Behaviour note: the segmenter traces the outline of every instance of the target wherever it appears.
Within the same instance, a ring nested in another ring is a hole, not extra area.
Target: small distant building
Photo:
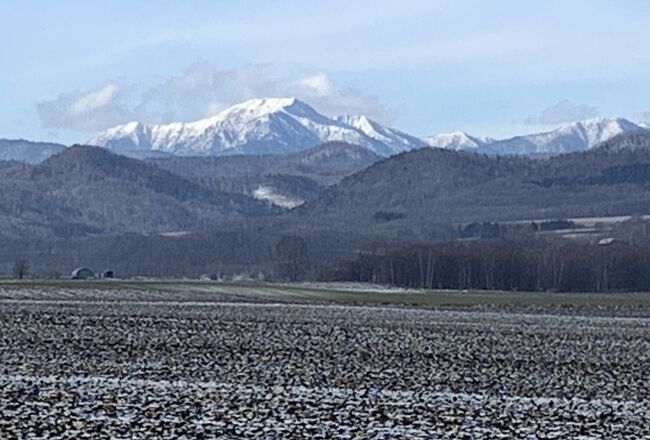
[[[96,276],[94,271],[88,268],[84,267],[79,267],[72,272],[71,277],[73,279],[81,279],[81,280],[93,278]]]
[[[102,278],[107,278],[111,279],[114,278],[114,272],[111,270],[105,270],[102,274]]]

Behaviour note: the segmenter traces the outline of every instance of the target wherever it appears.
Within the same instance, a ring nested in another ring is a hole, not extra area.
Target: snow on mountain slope
[[[641,127],[623,118],[596,118],[570,124],[549,132],[520,136],[494,142],[479,148],[480,152],[490,154],[559,154],[571,152],[588,150],[601,143],[623,133],[629,133],[642,130]]]
[[[341,116],[330,118],[319,113],[308,105],[294,98],[264,98],[250,100],[233,106],[212,117],[193,122],[150,125],[134,122],[109,129],[90,140],[89,144],[107,147],[119,153],[144,157],[165,154],[184,156],[197,156],[239,154],[288,154],[301,151],[325,142],[336,141],[359,145],[381,156],[389,156],[416,148],[431,146],[455,150],[466,150],[489,154],[551,155],[588,149],[619,134],[642,130],[642,127],[622,118],[598,118],[570,124],[549,132],[526,135],[500,140],[472,136],[462,132],[445,133],[421,139],[394,129],[385,127],[363,116]]]
[[[330,118],[319,113],[308,105],[294,98],[266,98],[250,100],[231,107],[212,117],[189,123],[174,123],[163,125],[146,125],[134,122],[109,129],[90,140],[89,144],[107,147],[118,152],[137,150],[156,150],[183,156],[196,155],[248,154],[286,154],[302,150],[326,141],[341,141],[362,146],[382,156],[387,156],[418,146],[418,139],[369,121],[370,134],[341,120]]]
[[[641,131],[643,127],[622,118],[595,118],[579,122],[573,123],[548,132],[518,136],[501,140],[497,140],[472,136],[462,132],[445,133],[432,136],[425,139],[430,146],[454,150],[465,150],[488,154],[551,155],[577,151],[583,151],[593,147],[620,134]]]
[[[424,139],[429,146],[454,150],[475,150],[487,144],[494,142],[496,140],[485,137],[475,137],[463,132],[453,132],[451,133],[442,133],[428,137]]]
[[[398,130],[382,126],[376,122],[371,120],[365,116],[361,115],[346,115],[336,117],[335,120],[357,129],[369,137],[388,146],[392,151],[391,155],[417,148],[427,147],[427,143],[421,139],[407,134]]]

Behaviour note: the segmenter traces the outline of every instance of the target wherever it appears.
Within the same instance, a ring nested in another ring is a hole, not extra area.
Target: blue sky
[[[257,96],[296,95],[326,114],[362,113],[418,136],[463,129],[473,134],[500,137],[552,128],[565,122],[593,116],[621,116],[636,120],[650,119],[650,3],[645,0],[611,1],[364,1],[153,1],[0,1],[0,57],[0,137],[58,141],[68,143],[84,141],[103,128],[131,120],[158,122],[195,119],[210,115],[238,101]]]

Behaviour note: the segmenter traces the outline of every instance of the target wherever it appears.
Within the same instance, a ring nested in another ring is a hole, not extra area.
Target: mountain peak
[[[351,126],[360,130],[367,134],[374,132],[376,132],[378,128],[378,124],[373,121],[367,117],[363,115],[341,115],[334,118],[337,121],[347,125]]]
[[[352,125],[356,123],[367,123],[372,125],[373,121],[364,115],[340,115],[333,118],[341,122],[348,123],[346,124]]]
[[[603,142],[623,133],[639,131],[641,128],[637,125],[623,118],[613,118],[601,117],[586,120],[572,125],[572,127],[577,128],[584,139],[587,149]]]
[[[597,117],[575,122],[561,127],[557,130],[568,130],[582,127],[582,128],[603,130],[608,128],[622,131],[635,129],[639,126],[624,118],[618,117]]]
[[[597,145],[621,134],[642,131],[641,127],[623,118],[616,118],[598,117],[568,124],[547,132],[515,137],[498,141],[485,146],[481,152],[489,154],[513,154],[536,155],[554,155],[591,149]]]
[[[368,137],[379,143],[381,143],[389,147],[385,152],[381,151],[374,151],[384,155],[392,155],[416,148],[426,147],[426,143],[420,139],[395,129],[386,127],[371,119],[363,115],[343,115],[333,118],[337,121],[358,130]]]
[[[631,122],[626,119],[621,117],[607,117],[602,116],[598,117],[595,117],[576,122],[573,124],[592,125],[598,125],[614,123],[622,123]]]
[[[608,152],[618,152],[622,151],[635,152],[644,151],[646,152],[650,150],[650,132],[645,129],[629,133],[624,133],[616,136],[598,145],[594,150]]]
[[[363,116],[355,116],[348,119],[331,118],[320,113],[307,104],[293,97],[271,97],[251,99],[228,108],[211,117],[192,122],[157,125],[128,124],[104,131],[91,140],[90,144],[102,146],[127,154],[132,151],[154,151],[187,156],[235,154],[287,154],[306,149],[327,141],[345,142],[359,145],[383,156],[387,156],[426,145],[422,140],[383,126]]]
[[[220,114],[230,114],[236,112],[249,112],[259,114],[275,113],[286,109],[297,104],[303,106],[307,105],[293,97],[268,97],[266,98],[253,98],[230,107],[219,113]]]

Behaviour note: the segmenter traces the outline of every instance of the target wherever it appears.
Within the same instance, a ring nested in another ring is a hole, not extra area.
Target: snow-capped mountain
[[[109,129],[90,140],[89,144],[107,147],[118,152],[150,150],[170,153],[183,156],[196,155],[248,154],[286,154],[302,150],[327,141],[341,141],[362,146],[382,156],[387,156],[425,144],[418,139],[382,126],[363,117],[341,118],[330,118],[319,113],[308,105],[294,98],[253,99],[231,107],[212,117],[189,123],[174,123],[162,125],[146,125],[134,122]]]
[[[494,139],[485,137],[475,137],[463,132],[453,132],[451,133],[442,133],[424,138],[424,139],[429,146],[453,150],[476,150],[487,144],[494,142]]]
[[[620,134],[639,131],[644,129],[643,125],[638,125],[622,118],[596,118],[570,124],[548,132],[517,136],[501,140],[472,136],[463,132],[444,133],[424,138],[430,146],[454,150],[472,151],[485,154],[553,155],[589,149]]]
[[[479,152],[490,154],[513,154],[534,155],[538,154],[549,155],[588,150],[599,144],[620,134],[644,130],[640,126],[622,118],[596,118],[570,124],[549,132],[520,136],[493,142],[478,149]]]
[[[381,156],[389,156],[416,148],[431,146],[455,150],[464,150],[487,154],[550,155],[589,149],[619,134],[643,130],[641,126],[621,118],[597,118],[570,124],[549,132],[518,136],[502,140],[472,136],[463,132],[444,133],[422,139],[382,125],[363,116],[340,116],[331,118],[319,113],[308,105],[294,98],[264,98],[250,100],[233,106],[212,117],[193,122],[150,125],[134,122],[108,129],[90,140],[89,144],[107,147],[117,152],[137,157],[156,155],[198,156],[236,154],[288,154],[303,150],[325,142],[336,141],[359,145]]]

